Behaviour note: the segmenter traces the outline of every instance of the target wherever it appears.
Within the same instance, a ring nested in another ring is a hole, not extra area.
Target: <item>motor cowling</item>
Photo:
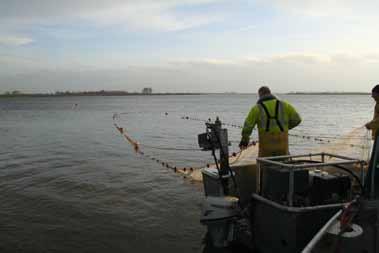
[[[214,247],[227,247],[235,239],[234,230],[235,223],[236,217],[240,215],[240,208],[238,202],[239,202],[238,198],[230,196],[220,196],[218,197],[208,197],[204,200],[203,205],[202,212],[201,223],[208,227],[208,234],[212,243]]]

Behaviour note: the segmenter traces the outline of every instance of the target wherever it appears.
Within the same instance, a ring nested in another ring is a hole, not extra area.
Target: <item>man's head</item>
[[[260,87],[258,90],[258,94],[259,98],[261,98],[265,96],[271,95],[271,92],[269,88],[270,87],[264,86]]]
[[[371,94],[373,98],[377,101],[379,101],[379,84],[377,85],[372,89],[372,93]]]

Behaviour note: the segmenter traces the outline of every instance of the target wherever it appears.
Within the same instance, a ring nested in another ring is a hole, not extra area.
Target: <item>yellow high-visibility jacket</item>
[[[288,141],[288,130],[293,128],[300,124],[301,120],[300,116],[293,106],[287,102],[278,100],[275,96],[267,96],[257,101],[259,102],[251,109],[244,123],[244,126],[242,132],[242,140],[246,143],[248,143],[252,131],[256,125],[258,126],[259,142],[259,157],[285,155],[289,154]]]
[[[372,138],[374,139],[376,135],[376,133],[379,128],[379,101],[378,103],[377,101],[375,106],[373,120],[370,121],[366,126],[370,129],[372,130]]]

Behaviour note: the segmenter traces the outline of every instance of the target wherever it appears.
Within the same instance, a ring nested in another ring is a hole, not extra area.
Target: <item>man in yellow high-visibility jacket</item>
[[[301,117],[292,105],[287,102],[279,100],[273,95],[268,87],[264,86],[258,89],[259,99],[257,103],[250,111],[245,121],[242,132],[242,136],[240,144],[240,148],[243,149],[247,147],[251,133],[255,126],[258,125],[259,143],[259,156],[263,157],[285,155],[289,154],[288,141],[288,130],[289,130],[299,125],[301,121]]]

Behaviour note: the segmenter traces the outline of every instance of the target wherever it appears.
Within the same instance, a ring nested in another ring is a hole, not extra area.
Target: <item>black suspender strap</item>
[[[265,105],[261,100],[259,103],[262,107],[263,108],[267,118],[266,123],[266,127],[265,131],[268,132],[270,128],[270,124],[271,116],[268,111],[267,107]]]
[[[284,129],[280,121],[279,120],[279,107],[280,101],[278,100],[276,100],[275,115],[275,119],[279,128],[280,128],[281,132],[285,131],[284,130]]]
[[[278,118],[279,116],[279,105],[280,101],[278,100],[276,100],[275,111],[275,115],[273,116],[270,115],[266,106],[263,102],[264,101],[260,101],[259,103],[262,107],[267,117],[266,126],[265,132],[266,131],[267,133],[270,129],[270,123],[271,119],[275,119],[276,122],[282,133],[284,130],[284,129],[281,123]]]

